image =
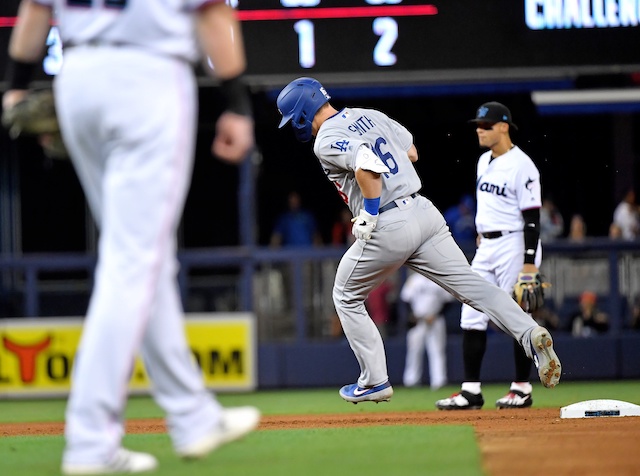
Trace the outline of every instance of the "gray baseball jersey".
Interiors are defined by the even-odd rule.
[[[352,108],[345,108],[322,125],[314,144],[314,153],[318,157],[327,177],[335,186],[355,217],[363,206],[363,197],[355,178],[356,160],[356,152],[360,146],[370,147],[389,169],[390,173],[385,173],[380,201],[383,206],[395,199],[411,195],[421,189],[421,181],[406,153],[413,143],[413,136],[404,126],[380,112],[372,109]]]
[[[394,202],[395,206],[379,214],[377,225],[370,240],[357,240],[344,254],[337,269],[333,293],[333,300],[345,334],[360,366],[361,372],[357,383],[361,387],[372,387],[388,381],[385,351],[380,333],[366,311],[364,303],[370,291],[405,264],[415,271],[433,280],[463,302],[469,303],[491,317],[498,326],[518,340],[523,346],[527,355],[531,357],[530,338],[531,330],[537,326],[536,322],[524,312],[506,292],[491,284],[472,271],[465,256],[452,237],[442,215],[427,198],[416,194],[420,187],[421,181],[407,153],[412,144],[412,135],[405,127],[381,112],[372,109],[346,108],[324,122],[317,133],[314,150],[326,175],[334,185],[355,216],[364,202],[355,178],[355,159],[358,147],[370,147],[389,168],[389,173],[383,174],[381,206]]]

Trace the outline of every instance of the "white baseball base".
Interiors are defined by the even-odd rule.
[[[623,401],[606,399],[599,399],[580,402],[561,408],[560,413],[560,418],[583,418],[606,417],[640,416],[640,405],[638,405]]]

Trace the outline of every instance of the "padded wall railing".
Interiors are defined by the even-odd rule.
[[[260,331],[259,338],[263,341],[291,341],[300,342],[328,336],[329,317],[332,312],[331,291],[334,270],[345,249],[328,247],[277,249],[262,247],[242,247],[184,250],[178,254],[181,265],[179,280],[186,311],[202,312],[231,311],[254,311],[258,318]],[[631,303],[640,293],[640,242],[613,241],[603,238],[592,238],[580,243],[556,242],[545,245],[542,271],[553,284],[548,293],[548,302],[559,312],[567,302],[573,302],[582,290],[588,289],[603,297],[603,303],[611,317],[611,335],[623,332]],[[75,254],[33,254],[20,256],[0,256],[0,317],[40,317],[82,315],[88,302],[96,260],[95,255]],[[401,328],[407,312],[403,307],[397,307],[396,316]],[[397,277],[397,284],[404,280],[404,272]],[[470,256],[471,247],[463,246]]]

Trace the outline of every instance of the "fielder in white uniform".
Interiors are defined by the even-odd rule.
[[[259,411],[252,407],[224,409],[204,386],[202,377],[190,354],[183,327],[183,315],[177,282],[176,232],[191,177],[196,134],[197,92],[193,63],[201,56],[198,44],[211,59],[229,106],[219,119],[212,151],[220,158],[236,163],[246,157],[254,141],[249,94],[240,77],[245,68],[244,45],[234,10],[220,1],[190,0],[23,0],[9,50],[13,62],[9,90],[3,98],[3,107],[9,107],[26,94],[31,70],[42,55],[52,15],[55,11],[64,47],[64,65],[53,83],[62,135],[100,231],[99,256],[94,288],[75,364],[66,415],[66,444],[62,461],[63,474],[135,473],[154,469],[158,465],[153,455],[129,451],[121,446],[128,383],[136,354],[141,351],[156,402],[166,412],[168,430],[177,454],[185,458],[200,458],[219,446],[243,436],[259,425]]]
[[[407,347],[403,383],[407,388],[421,384],[425,349],[427,354],[431,390],[437,390],[447,384],[446,349],[446,322],[442,312],[445,305],[454,300],[452,295],[429,279],[418,273],[412,272],[404,283],[400,293],[401,300],[409,303],[416,325],[407,331],[406,342]]]
[[[513,337],[522,345],[528,357],[538,359],[540,380],[547,387],[554,387],[560,379],[560,363],[553,349],[551,336],[517,305],[510,295],[472,271],[465,256],[453,239],[442,215],[428,199],[418,194],[422,183],[412,163],[419,159],[412,135],[404,126],[378,110],[355,108],[334,109],[329,102],[330,97],[318,81],[312,78],[299,78],[288,84],[278,95],[277,105],[282,117],[279,128],[291,123],[297,140],[308,142],[315,136],[313,149],[327,178],[332,182],[354,216],[352,231],[357,240],[345,253],[338,266],[333,291],[333,300],[345,334],[360,366],[360,375],[356,383],[346,385],[340,389],[339,395],[348,402],[388,401],[394,392],[388,378],[385,351],[380,333],[368,314],[364,302],[370,291],[405,264],[411,269],[433,280],[463,302],[468,303],[489,315],[496,325]]]
[[[508,108],[498,102],[489,102],[480,106],[474,119],[479,146],[490,149],[480,156],[477,166],[476,191],[477,212],[475,221],[479,244],[471,265],[473,270],[487,280],[508,292],[512,291],[520,272],[537,272],[541,262],[540,225],[541,190],[540,173],[531,159],[518,147],[513,144],[510,137],[510,128],[517,129]],[[453,410],[482,408],[484,401],[481,391],[480,372],[485,351],[489,316],[470,306],[462,305],[461,326],[463,333],[463,353],[465,380],[462,384],[461,391],[449,398],[437,401],[436,406],[441,409]],[[496,402],[497,408],[521,408],[530,407],[532,403],[532,386],[529,381],[531,363],[517,343],[514,347],[515,365],[515,377],[507,394]]]

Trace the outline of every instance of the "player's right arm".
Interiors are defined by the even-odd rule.
[[[365,199],[374,199],[380,197],[382,190],[382,181],[381,174],[366,169],[358,168],[355,173],[356,180],[361,190],[362,194]]]
[[[196,19],[198,37],[203,53],[209,57],[214,67],[215,76],[221,80],[221,89],[228,102],[227,109],[220,117],[216,125],[216,135],[212,147],[212,152],[221,159],[231,162],[238,162],[244,159],[254,144],[253,123],[250,96],[242,78],[246,65],[243,36],[234,10],[222,1],[205,3],[198,12]]]
[[[36,65],[43,55],[47,36],[49,32],[52,11],[49,6],[41,5],[30,0],[23,0],[20,4],[17,21],[11,36],[8,50],[10,59],[7,76],[8,83],[8,89],[3,98],[3,108],[8,109],[24,98],[26,94]]]

